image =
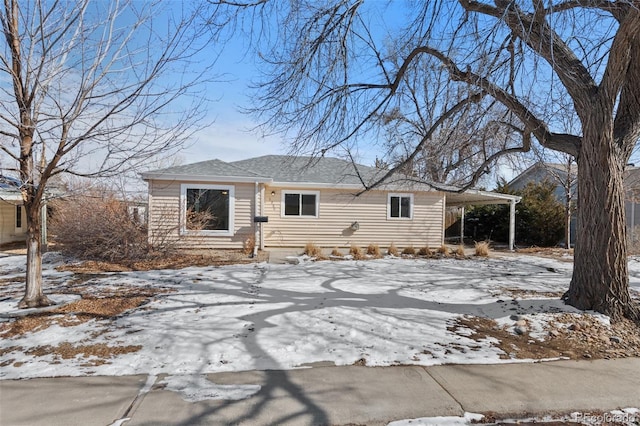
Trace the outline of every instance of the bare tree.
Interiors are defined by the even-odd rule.
[[[260,2],[251,13],[264,19],[259,27],[263,41],[275,41],[270,48],[260,47],[260,53],[268,67],[258,95],[256,109],[265,124],[290,136],[294,149],[320,155],[340,147],[365,149],[378,132],[380,123],[376,118],[388,114],[403,104],[399,99],[416,74],[426,71],[419,63],[446,70],[451,84],[462,94],[460,101],[439,112],[432,125],[433,129],[468,105],[497,102],[511,114],[500,126],[512,136],[506,145],[482,145],[484,159],[461,188],[471,187],[498,158],[511,153],[530,151],[532,140],[546,148],[569,154],[577,159],[579,195],[578,230],[573,277],[564,299],[576,308],[598,310],[616,320],[625,317],[640,319],[639,309],[630,296],[625,242],[623,172],[640,132],[640,0],[605,1],[601,0],[512,0],[476,1],[472,0],[409,2],[401,13],[397,2],[390,2],[380,14],[380,3],[366,3],[360,0],[337,0],[321,3],[301,0],[293,2]],[[572,133],[562,128],[554,118],[558,112],[579,118],[579,131]],[[416,155],[432,136],[428,134],[414,146]],[[217,6],[239,11],[238,3],[223,2]],[[561,109],[567,99],[571,99],[570,110]],[[439,101],[435,92],[432,102]]]
[[[464,93],[449,80],[447,71],[441,67],[435,67],[427,61],[417,60],[414,65],[421,70],[411,73],[404,84],[398,88],[397,105],[390,110],[385,110],[379,117],[385,140],[384,149],[392,164],[400,166],[403,173],[430,182],[441,184],[466,184],[475,171],[487,160],[486,154],[509,146],[512,135],[510,129],[505,130],[504,122],[510,118],[510,112],[497,102],[466,102]],[[447,114],[451,107],[462,101],[463,105],[453,114]],[[394,58],[394,68],[400,68],[399,58]],[[439,118],[445,114],[444,120]]]
[[[560,162],[548,163],[543,156],[541,161],[547,172],[551,177],[553,182],[562,190],[562,201],[564,208],[565,236],[565,248],[569,249],[571,246],[571,240],[572,236],[571,229],[571,224],[576,205],[575,200],[577,181],[577,168],[574,157],[569,154],[556,152],[557,155],[551,157],[559,160]]]
[[[0,22],[5,43],[0,51],[0,129],[3,153],[15,162],[20,181],[27,222],[27,265],[25,294],[20,307],[44,306],[51,303],[42,292],[40,215],[47,184],[54,176],[65,173],[89,177],[115,175],[125,168],[134,168],[154,155],[177,149],[196,128],[204,113],[206,102],[201,85],[211,80],[210,65],[200,63],[196,74],[190,66],[197,53],[207,45],[207,40],[194,24],[199,11],[186,11],[185,7],[161,9],[168,4],[130,1],[94,2],[87,0],[64,2],[5,0],[0,15]]]

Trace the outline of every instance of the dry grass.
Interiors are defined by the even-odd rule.
[[[458,318],[454,324],[448,327],[449,331],[457,333],[478,341],[490,338],[494,339],[492,344],[503,351],[499,358],[506,359],[539,359],[563,357],[577,360],[586,359],[605,359],[635,357],[640,349],[640,327],[627,319],[614,324],[605,324],[590,314],[571,314],[565,313],[554,315],[554,319],[543,326],[547,334],[539,339],[533,339],[529,332],[530,325],[526,319],[525,332],[521,335],[512,332],[507,325],[499,325],[495,320],[487,318],[468,316]],[[620,337],[618,341],[611,339],[612,336]],[[472,334],[467,333],[472,329]]]
[[[475,245],[475,255],[477,256],[484,257],[488,257],[490,252],[490,247],[488,242],[484,241],[482,242],[476,242]]]
[[[331,251],[331,255],[334,256],[338,257],[342,257],[344,256],[342,252],[336,247]]]
[[[430,256],[433,254],[428,246],[422,246],[418,251],[418,255],[423,256]]]
[[[465,256],[465,250],[464,245],[461,244],[457,246],[454,252],[454,254],[458,257],[464,258]]]
[[[361,247],[360,247],[356,245],[352,245],[350,248],[349,253],[355,260],[361,260],[366,258],[365,254]]]
[[[387,254],[396,257],[400,255],[398,254],[400,254],[398,249],[393,243],[388,247],[387,252]]]
[[[249,236],[243,243],[243,248],[242,252],[246,255],[252,255],[256,245],[255,236]]]
[[[402,254],[405,255],[414,256],[416,253],[416,251],[413,246],[407,246],[402,250]]]
[[[50,311],[23,316],[11,321],[0,324],[0,335],[4,338],[8,338],[22,335],[26,333],[45,329],[54,324],[64,327],[75,326],[93,320],[107,320],[116,318],[125,312],[136,308],[144,304],[154,295],[146,293],[138,296],[134,295],[115,297],[89,297],[78,300]],[[156,293],[163,293],[167,291],[163,290]]]
[[[380,258],[381,256],[381,252],[378,244],[369,244],[367,248],[367,254],[376,258]]]
[[[305,245],[304,250],[304,254],[309,255],[307,256],[318,258],[322,258],[322,249],[313,243],[309,242]]]
[[[444,244],[442,244],[437,250],[438,253],[444,256],[448,256],[449,255],[449,251],[448,247]]]

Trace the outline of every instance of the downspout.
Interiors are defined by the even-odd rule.
[[[465,206],[462,206],[461,209],[461,215],[460,224],[461,222],[460,229],[460,244],[464,244],[464,230],[465,210]]]
[[[264,208],[265,202],[265,185],[263,182],[260,186],[260,216],[264,216],[265,214]],[[259,249],[263,252],[265,248],[264,237],[264,224],[262,223],[260,224],[259,233],[260,244]]]
[[[48,249],[47,216],[47,201],[46,196],[43,200],[41,207],[41,252],[46,253]]]
[[[262,230],[262,225],[257,223],[255,219],[259,214],[259,208],[258,204],[262,205],[261,204],[260,195],[261,193],[260,188],[260,184],[256,181],[254,184],[254,209],[253,213],[254,218],[253,222],[254,230],[254,240],[252,257],[257,257],[258,247],[259,243],[261,246],[261,236],[259,230]]]
[[[442,214],[441,221],[442,219],[441,231],[442,229],[441,238],[441,244],[442,246],[445,242],[445,237],[446,217],[446,207],[447,197],[446,193],[443,193],[443,201]]]

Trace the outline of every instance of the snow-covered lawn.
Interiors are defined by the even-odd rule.
[[[521,255],[506,255],[483,259],[382,259],[378,260],[305,262],[297,265],[256,264],[103,274],[83,278],[99,293],[111,288],[166,288],[173,291],[154,296],[151,302],[126,312],[115,319],[93,319],[73,325],[68,321],[53,324],[47,328],[9,337],[0,335],[1,379],[59,376],[148,374],[190,374],[257,369],[288,369],[326,361],[339,365],[360,364],[382,366],[402,364],[483,363],[514,362],[500,358],[504,353],[492,343],[492,338],[474,339],[463,329],[453,330],[454,320],[464,315],[486,317],[508,325],[514,323],[513,314],[527,320],[532,335],[540,333],[551,313],[578,312],[560,302],[557,296],[567,289],[573,263],[546,258]],[[0,257],[0,321],[10,321],[15,317],[25,260],[23,256]],[[45,349],[66,346],[98,345],[133,348],[104,360],[79,355],[67,359]],[[46,292],[55,300],[69,300],[72,296],[55,294],[78,276],[54,270],[61,258],[49,255],[45,266]],[[634,258],[630,262],[633,288],[640,291],[640,262]]]

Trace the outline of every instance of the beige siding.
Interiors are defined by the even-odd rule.
[[[24,208],[22,210],[22,228],[16,230],[16,205],[0,200],[0,244],[3,244],[11,242],[24,240],[26,229],[26,218]]]
[[[282,188],[266,188],[264,214],[269,216],[269,221],[264,227],[265,247],[300,247],[310,242],[323,247],[347,247],[353,244],[364,247],[372,242],[386,248],[392,243],[401,248],[412,245],[416,248],[426,245],[433,247],[441,245],[443,241],[444,195],[440,193],[415,193],[412,220],[387,218],[387,205],[388,191],[372,191],[355,198],[352,192],[343,190],[320,190],[318,218],[281,216]],[[356,232],[349,228],[356,220],[360,227]],[[305,191],[301,189],[283,189],[288,192]],[[402,193],[400,190],[392,193]]]
[[[179,247],[192,249],[223,248],[242,248],[245,241],[254,234],[253,219],[253,202],[255,195],[255,188],[253,183],[231,184],[223,182],[217,184],[227,186],[233,186],[235,194],[234,225],[234,236],[180,235],[180,196],[182,183],[199,184],[199,182],[179,182],[149,181],[149,238],[151,243],[156,245],[169,244],[175,244]],[[216,183],[201,183],[203,185],[216,185]]]

